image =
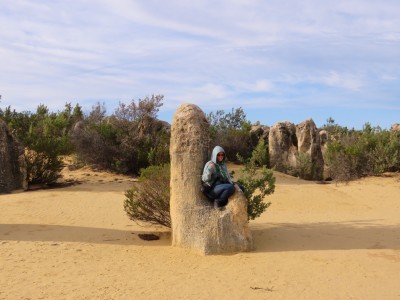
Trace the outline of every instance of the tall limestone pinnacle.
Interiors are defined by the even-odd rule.
[[[249,251],[253,249],[253,239],[248,225],[247,206],[247,201],[243,193],[237,189],[230,199],[224,210],[215,209],[200,191],[201,176],[204,165],[209,159],[210,146],[209,125],[204,113],[198,106],[191,104],[182,104],[175,113],[172,124],[170,149],[171,161],[171,197],[170,202],[172,230],[172,246],[186,248],[203,255]]]

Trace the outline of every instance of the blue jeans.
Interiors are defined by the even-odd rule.
[[[224,184],[219,184],[215,185],[213,189],[209,194],[210,198],[215,199],[214,201],[216,202],[219,207],[225,206],[228,202],[228,198],[235,192],[235,188],[233,184],[227,183],[222,183]]]

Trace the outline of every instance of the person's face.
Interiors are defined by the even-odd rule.
[[[220,162],[222,162],[224,159],[225,154],[222,152],[221,152],[217,154],[217,160]]]

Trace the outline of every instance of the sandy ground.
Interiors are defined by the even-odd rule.
[[[0,195],[0,299],[400,299],[400,173],[358,180],[347,185],[323,184],[307,182],[277,173],[277,184],[275,193],[267,199],[273,203],[261,217],[250,223],[255,241],[256,251],[228,255],[200,256],[183,249],[171,247],[169,230],[158,227],[141,227],[128,219],[123,209],[124,193],[133,183],[133,178],[82,169],[65,172],[65,179],[81,180],[81,184],[61,188]],[[139,233],[157,233],[161,238],[156,241],[145,241],[139,238]]]

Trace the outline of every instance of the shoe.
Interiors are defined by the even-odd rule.
[[[219,209],[219,207],[218,202],[214,200],[214,207],[215,209]]]
[[[225,206],[219,206],[217,201],[214,201],[214,208],[220,211],[221,211],[225,210]]]

